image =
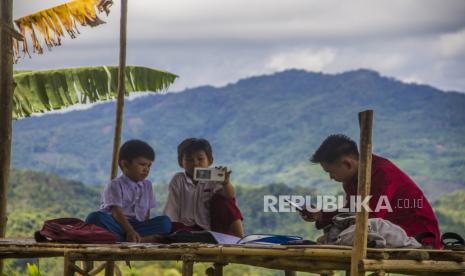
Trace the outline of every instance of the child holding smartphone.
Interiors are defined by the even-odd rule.
[[[225,173],[225,182],[195,181],[193,178],[195,168],[207,168],[213,164],[213,155],[210,143],[206,139],[190,138],[183,141],[178,147],[178,163],[185,172],[180,172],[174,175],[169,186],[169,195],[163,213],[171,218],[173,222],[173,232],[180,229],[197,230],[210,230],[233,235],[239,237],[243,237],[242,215],[235,202],[235,193],[234,188],[230,181],[230,176],[231,172],[225,167],[220,167]]]

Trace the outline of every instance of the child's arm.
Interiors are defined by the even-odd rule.
[[[139,242],[141,241],[141,237],[139,235],[133,228],[129,223],[127,219],[124,215],[121,207],[117,206],[113,206],[112,205],[111,210],[112,215],[116,221],[120,224],[126,233],[126,238],[128,242]]]

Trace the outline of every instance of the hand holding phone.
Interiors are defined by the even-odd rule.
[[[285,201],[289,203],[298,210],[302,218],[306,221],[313,222],[320,219],[321,217],[321,211],[319,211],[315,213],[308,211],[306,208],[304,209],[305,206],[300,206],[294,202],[288,199],[284,199]],[[312,209],[316,209],[316,207],[314,205],[310,204],[310,205]]]

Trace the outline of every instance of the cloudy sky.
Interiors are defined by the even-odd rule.
[[[406,82],[426,83],[444,90],[465,91],[465,1],[461,0],[421,0],[349,1],[319,0],[173,0],[167,1],[145,0],[129,0],[127,63],[163,69],[178,74],[180,78],[173,90],[208,84],[219,86],[236,81],[241,78],[295,68],[328,73],[337,73],[360,68],[367,68],[379,71],[382,75],[391,76]],[[41,69],[95,65],[118,65],[119,22],[120,10],[119,0],[116,0],[109,17],[101,16],[108,23],[96,28],[80,27],[81,35],[76,39],[65,39],[62,45],[43,55],[21,59],[14,69]],[[30,0],[14,0],[14,18],[66,2],[57,0],[34,1]]]

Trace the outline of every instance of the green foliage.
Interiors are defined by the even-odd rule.
[[[98,209],[100,193],[103,187],[97,187],[87,186],[79,182],[64,179],[53,175],[36,172],[12,170],[11,174],[8,201],[9,216],[7,231],[7,237],[32,237],[34,231],[39,230],[45,220],[60,217],[77,217],[83,219],[90,212]],[[237,201],[244,218],[244,226],[246,234],[279,234],[298,235],[308,239],[314,239],[322,233],[315,229],[312,223],[304,222],[297,213],[275,213],[263,211],[263,196],[268,195],[314,195],[317,191],[310,186],[290,186],[283,184],[271,184],[266,186],[254,185],[236,185]],[[442,231],[452,231],[465,234],[465,220],[463,214],[465,207],[465,191],[463,190],[440,197],[435,203],[434,207],[439,219]],[[170,261],[155,262],[132,262],[132,269],[125,266],[124,262],[118,263],[124,275],[144,276],[149,275],[180,275],[181,263]],[[270,275],[283,275],[278,271],[242,265],[229,264],[224,271],[225,275]],[[63,262],[62,258],[40,259],[40,265],[35,265],[43,275],[63,275]],[[29,267],[26,263],[35,262],[34,260],[7,260],[5,271],[10,275],[24,275]],[[156,184],[154,190],[158,205],[151,215],[160,215],[166,200],[168,189],[167,184]],[[205,270],[212,264],[196,264],[193,269],[197,275],[204,275]],[[341,191],[335,187],[327,191],[332,190],[336,193]]]
[[[29,274],[29,276],[41,276],[41,274],[37,265],[33,264],[27,263],[27,267]]]
[[[358,140],[357,112],[369,108],[375,109],[373,141],[374,152],[391,159],[416,180],[430,198],[465,187],[465,95],[451,92],[446,93],[430,87],[402,83],[367,70],[360,70],[334,75],[329,75],[293,70],[266,76],[252,77],[224,87],[201,87],[187,90],[182,93],[169,93],[165,95],[152,95],[126,102],[122,139],[140,138],[147,141],[156,148],[157,156],[150,178],[157,183],[166,183],[178,168],[176,157],[176,146],[187,137],[205,137],[212,143],[216,164],[229,166],[233,171],[233,182],[260,184],[281,183],[324,189],[328,187],[328,177],[318,165],[311,165],[308,160],[310,156],[326,136],[333,133],[345,133]],[[14,123],[13,142],[13,167],[49,172],[90,184],[105,185],[107,180],[112,151],[112,139],[114,119],[114,104],[101,104],[88,110],[19,120]]]
[[[441,232],[455,232],[461,234],[463,237],[465,234],[465,216],[464,212],[465,208],[465,190],[457,191],[456,192],[445,195],[441,197],[435,202],[434,207],[437,216],[440,223]]]
[[[134,138],[146,140],[156,148],[157,156],[150,178],[156,183],[154,190],[159,204],[153,215],[161,214],[168,191],[167,182],[177,169],[176,145],[186,137],[205,137],[212,142],[216,164],[226,165],[233,170],[232,180],[236,187],[237,201],[243,213],[246,233],[292,234],[313,240],[320,234],[311,223],[303,222],[296,213],[263,213],[263,195],[309,195],[322,192],[336,194],[341,192],[340,184],[329,182],[328,177],[318,165],[310,165],[308,158],[326,136],[332,133],[347,133],[357,140],[358,135],[357,112],[368,108],[375,109],[374,152],[389,158],[412,177],[431,199],[439,197],[434,207],[443,231],[464,233],[465,141],[465,95],[457,93],[444,93],[428,86],[408,85],[380,76],[375,72],[362,70],[336,75],[328,75],[292,70],[273,75],[250,78],[222,88],[204,87],[188,90],[183,93],[149,96],[126,103],[123,131],[123,140]],[[7,236],[31,236],[34,230],[38,230],[45,219],[68,216],[84,218],[87,213],[98,208],[100,191],[107,181],[112,148],[112,126],[114,118],[114,105],[103,104],[85,111],[14,121],[13,146],[13,166],[49,172],[97,186],[86,186],[79,182],[62,179],[56,176],[24,171],[12,171],[9,195],[9,218]],[[179,275],[180,262],[135,262],[134,269],[122,268],[127,275]],[[225,275],[277,275],[277,271],[229,264],[225,269]],[[62,259],[41,260],[40,270],[47,275],[62,275]],[[25,263],[17,260],[7,262],[8,272],[24,274]],[[197,275],[203,275],[207,265],[199,264],[194,267]],[[445,195],[455,190],[461,191]]]
[[[32,236],[33,232],[40,229],[44,220],[60,217],[72,217],[85,218],[86,215],[98,207],[100,200],[99,192],[93,187],[88,187],[79,182],[71,180],[66,180],[54,175],[47,175],[39,172],[21,171],[13,170],[10,174],[10,180],[8,196],[9,201],[8,216],[9,218],[7,232],[7,236]]]
[[[100,66],[96,67],[90,67],[63,69],[42,71],[15,71],[14,76],[14,80],[17,85],[15,89],[14,97],[13,118],[20,118],[29,116],[33,113],[49,111],[80,103],[91,103],[102,100],[108,100],[116,97],[117,93],[118,77],[118,67],[112,66]],[[128,66],[126,69],[126,75],[125,84],[127,95],[131,92],[140,92],[165,90],[173,83],[177,76],[167,72],[148,68],[135,66]]]

